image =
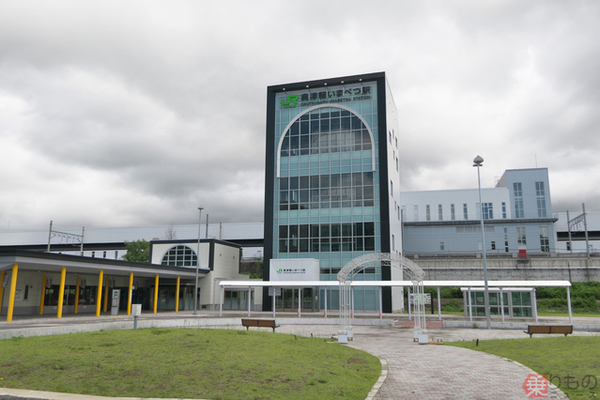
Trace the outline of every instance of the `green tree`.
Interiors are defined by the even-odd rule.
[[[126,241],[125,244],[127,252],[122,258],[123,260],[132,262],[147,263],[149,262],[150,248],[150,243],[144,239],[140,239],[135,241],[129,242]]]
[[[258,272],[250,274],[250,278],[253,279],[263,279],[263,261],[260,261],[256,263],[256,264]]]

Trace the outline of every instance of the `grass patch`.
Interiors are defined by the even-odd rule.
[[[329,399],[333,398],[364,399],[380,375],[381,367],[379,360],[368,353],[340,345],[328,343],[322,339],[271,333],[205,329],[153,329],[145,329],[71,334],[59,336],[31,337],[0,341],[0,382],[4,387],[106,396],[232,399]]]
[[[584,399],[597,398],[600,394],[600,336],[584,337],[573,336],[569,337],[561,337],[491,340],[479,341],[479,346],[473,341],[448,342],[444,344],[485,352],[514,360],[532,369],[538,373],[548,375],[549,379],[572,399]]]

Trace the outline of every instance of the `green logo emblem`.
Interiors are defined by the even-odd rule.
[[[280,274],[284,271],[282,269],[278,269],[276,272],[279,274]]]
[[[298,100],[298,95],[288,95],[286,99],[285,100],[283,99],[281,100],[281,104],[283,108],[293,108],[297,106]]]

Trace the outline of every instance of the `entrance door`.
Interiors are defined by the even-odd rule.
[[[164,288],[159,290],[159,310],[175,310],[175,302],[176,288]]]
[[[184,304],[184,310],[193,310],[194,308],[194,295],[193,295],[195,287],[188,287],[186,286],[184,290],[184,299],[185,297]]]
[[[311,288],[303,288],[302,290],[302,294],[301,298],[302,302],[302,310],[305,311],[311,311],[311,312],[316,310],[316,304],[315,291]]]
[[[309,312],[318,310],[317,300],[315,297],[315,291],[311,288],[304,288],[300,289],[281,289],[281,296],[276,297],[276,311],[295,312],[298,310],[298,291],[301,290],[301,296],[300,300],[302,305],[301,310]]]
[[[141,287],[143,288],[137,288],[133,290],[132,299],[132,304],[142,304],[142,309],[147,310],[151,309],[150,302],[151,295],[150,294],[150,288]]]
[[[276,297],[276,311],[293,311],[297,310],[298,305],[297,300],[297,289],[281,289],[281,296]]]

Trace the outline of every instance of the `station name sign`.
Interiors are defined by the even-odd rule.
[[[280,105],[282,109],[301,107],[308,107],[321,104],[332,103],[336,103],[366,100],[372,99],[373,95],[372,86],[363,86],[352,88],[326,90],[310,92],[298,94],[290,94],[280,100]]]
[[[270,262],[270,281],[318,281],[320,272],[319,260],[313,259],[272,259]]]

